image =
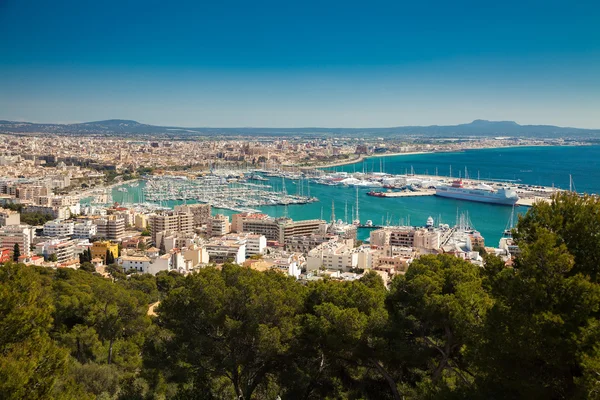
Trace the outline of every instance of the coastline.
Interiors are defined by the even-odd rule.
[[[393,153],[389,153],[373,155],[361,155],[357,158],[352,160],[341,160],[338,162],[321,165],[316,165],[312,168],[327,168],[339,166],[348,165],[359,163],[366,159],[373,158],[396,156],[412,155],[429,154],[436,153],[436,151],[419,151],[417,152],[409,152]]]
[[[388,157],[410,155],[432,154],[437,153],[458,153],[467,151],[488,150],[493,149],[516,148],[545,147],[568,147],[587,146],[591,144],[563,145],[539,144],[541,145],[530,144],[526,145],[518,145],[496,146],[473,148],[447,150],[423,151],[393,153],[389,153],[366,155],[361,155],[357,158],[352,160],[341,160],[338,162],[311,166],[311,168],[317,169],[334,167],[348,165],[357,164],[367,159],[374,158]]]

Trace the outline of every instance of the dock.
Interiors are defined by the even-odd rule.
[[[430,196],[435,195],[435,190],[431,189],[424,190],[412,191],[390,192],[378,192],[381,194],[373,197],[383,197],[390,198],[407,197],[411,197]],[[537,196],[531,197],[520,197],[516,204],[518,206],[532,207],[534,203],[539,202],[550,202],[550,197]]]
[[[435,190],[429,189],[426,190],[412,191],[388,192],[379,192],[382,194],[374,197],[409,197],[428,196],[435,195]]]
[[[519,206],[532,207],[534,203],[539,202],[550,202],[551,200],[550,198],[544,197],[539,197],[538,196],[534,197],[520,198],[519,199],[516,204],[517,205]]]

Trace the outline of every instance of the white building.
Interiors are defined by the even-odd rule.
[[[56,254],[57,262],[62,263],[73,260],[75,257],[75,242],[70,239],[52,239],[47,241],[36,244],[36,254],[42,254],[46,260],[47,259]]]
[[[46,222],[43,227],[43,232],[44,236],[52,237],[61,238],[71,237],[74,232],[74,223],[71,221],[65,221],[55,220]]]
[[[97,232],[97,226],[90,220],[84,220],[86,221],[79,222],[74,224],[73,235],[74,238],[85,239],[90,239],[95,236],[96,236]]]
[[[209,255],[210,260],[211,262],[220,263],[231,262],[242,265],[246,258],[246,244],[239,241],[231,240],[213,240],[204,246]]]
[[[119,258],[118,262],[121,267],[127,272],[131,270],[134,270],[141,273],[147,273],[149,272],[152,259],[144,255],[124,255]]]
[[[359,256],[358,255],[359,251],[350,247],[344,242],[328,242],[320,245],[308,253],[307,262],[307,270],[317,270],[323,267],[329,269],[346,271],[358,267]]]
[[[253,255],[261,255],[265,253],[267,245],[267,241],[264,235],[251,234],[246,236],[246,257]]]

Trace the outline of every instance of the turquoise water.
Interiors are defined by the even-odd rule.
[[[465,165],[471,177],[476,177],[478,170],[482,179],[519,179],[524,183],[546,185],[568,188],[571,173],[578,191],[600,192],[600,169],[598,165],[600,146],[580,147],[534,147],[476,150],[457,153],[438,153],[404,156],[383,157],[381,165],[386,172],[399,174],[413,166],[415,173],[434,173],[437,166],[439,175],[447,175],[451,164],[454,176],[458,176],[459,169],[463,174]],[[389,220],[391,224],[407,223],[409,218],[412,225],[423,225],[430,215],[438,222],[440,216],[443,223],[455,224],[457,213],[468,213],[473,225],[484,236],[487,245],[496,246],[510,218],[511,211],[510,207],[440,198],[434,196],[395,198],[380,198],[365,196],[370,189],[359,189],[359,200],[360,218],[363,223],[370,218],[376,225]],[[263,212],[275,217],[286,215],[296,220],[318,218],[330,219],[333,199],[336,219],[345,219],[345,208],[347,203],[348,220],[352,220],[352,210],[356,197],[354,188],[311,184],[310,195],[319,198],[320,202],[304,205],[260,207]],[[365,169],[379,171],[380,158],[371,158],[362,163],[334,168],[339,171],[362,171],[364,163]],[[120,202],[126,197],[129,202],[139,201],[139,192],[143,185],[142,181],[139,188],[130,188],[127,194],[113,189],[113,200]],[[286,179],[287,193],[297,193],[297,184]],[[271,178],[270,184],[281,190],[281,178]],[[361,228],[359,235],[361,239],[368,237],[369,231]],[[214,213],[220,212],[230,216],[236,212],[215,209]],[[523,214],[528,209],[524,207],[518,207],[516,211]],[[166,205],[171,207],[182,202],[170,201]]]
[[[553,186],[569,189],[569,175],[572,175],[576,188],[579,192],[600,193],[600,146],[570,146],[554,147],[546,146],[544,147],[519,147],[494,149],[469,150],[462,152],[421,154],[415,155],[380,157],[369,158],[360,163],[331,168],[338,171],[381,171],[394,174],[403,174],[410,171],[412,166],[416,174],[428,174],[435,175],[436,167],[439,175],[448,176],[452,168],[452,176],[459,177],[459,172],[464,176],[465,166],[470,177],[475,178],[479,175],[483,179],[519,180],[525,183],[548,186]]]

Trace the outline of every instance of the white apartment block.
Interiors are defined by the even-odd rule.
[[[43,232],[44,236],[52,237],[61,238],[71,237],[74,232],[74,223],[71,221],[67,221],[55,220],[46,222],[43,227]]]
[[[231,262],[242,265],[246,258],[246,244],[233,240],[212,240],[204,246],[209,256],[210,262],[218,263]]]
[[[294,221],[289,218],[281,218],[273,219],[264,214],[237,214],[232,217],[232,230],[235,232],[248,232],[263,235],[270,241],[277,241],[283,244],[287,238],[300,235],[309,235],[315,233],[325,234],[327,229],[327,223],[322,220],[310,220]]]
[[[307,262],[307,270],[317,270],[323,267],[327,269],[341,270],[346,271],[358,267],[358,252],[348,246],[343,242],[328,242],[320,245],[308,253]]]
[[[267,245],[267,241],[264,235],[250,234],[246,236],[246,257],[253,255],[261,255],[265,253]]]
[[[179,249],[192,246],[195,242],[198,236],[192,232],[165,231],[157,233],[157,243],[159,244],[164,243],[165,252],[169,252],[174,249]]]
[[[75,241],[70,239],[52,239],[47,241],[36,244],[36,253],[41,254],[47,259],[52,255],[56,255],[57,259],[57,262],[62,263],[75,259]]]
[[[80,239],[90,239],[97,235],[97,226],[90,220],[86,220],[84,221],[75,223],[73,231],[73,237]]]

